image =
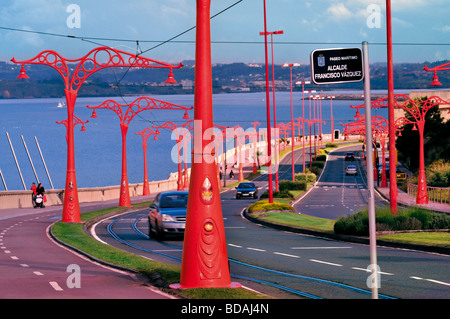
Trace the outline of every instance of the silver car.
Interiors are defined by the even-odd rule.
[[[164,239],[166,235],[175,235],[182,236],[184,235],[186,219],[188,196],[188,191],[165,191],[167,192],[162,192],[157,195],[154,201],[149,207],[148,221],[149,223],[149,237],[153,239],[154,238],[160,240]]]
[[[349,165],[348,167],[347,165],[346,171],[346,175],[357,175],[357,169],[355,165]]]

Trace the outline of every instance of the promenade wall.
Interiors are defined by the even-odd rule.
[[[88,188],[78,188],[79,203],[109,201],[107,200],[119,199],[120,195],[120,185],[115,186]],[[22,191],[4,191],[0,192],[0,209],[27,208],[32,208],[32,192],[30,191],[20,190]],[[152,195],[161,191],[172,190],[177,188],[177,179],[171,179],[167,180],[149,182],[150,192]],[[44,206],[53,206],[62,205],[64,201],[64,189],[49,189],[45,192],[47,201]],[[129,184],[130,197],[141,196],[143,193],[143,186],[142,182],[137,184]]]

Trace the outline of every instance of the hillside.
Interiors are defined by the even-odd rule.
[[[168,74],[167,70],[161,69],[142,69],[110,68],[102,70],[92,75],[80,89],[79,96],[99,96],[157,94],[193,94],[194,75],[195,67],[193,61],[183,61],[184,67],[173,71],[178,84],[174,85],[168,85],[164,84]],[[63,83],[59,74],[50,67],[38,65],[27,65],[26,69],[30,80],[16,80],[21,66],[10,63],[0,62],[0,98],[30,98],[63,97]],[[253,92],[265,90],[265,65],[237,63],[213,65],[213,85],[215,93],[228,92]],[[431,67],[445,63],[446,61],[437,62],[411,63],[394,64],[394,89],[423,89],[428,88],[433,76],[432,72],[425,72],[422,67],[426,64]],[[371,89],[387,89],[387,69],[385,64],[381,63],[371,64]],[[279,65],[275,65],[275,78],[276,90],[290,90],[290,77],[289,68],[283,68]],[[305,80],[310,80],[310,65],[294,68],[294,81]],[[321,85],[319,90],[342,89],[362,89],[362,83],[350,83],[334,85]],[[438,74],[443,88],[450,86],[450,72],[443,71]],[[311,84],[306,88],[318,90],[319,86]],[[302,90],[298,85],[294,90]],[[118,86],[117,79],[122,79]]]

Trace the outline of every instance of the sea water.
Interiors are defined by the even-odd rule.
[[[6,133],[8,132],[26,188],[37,181],[21,137],[24,139],[39,180],[46,189],[51,186],[34,138],[38,140],[54,189],[64,188],[67,166],[66,125],[55,123],[67,119],[67,108],[57,108],[58,102],[66,102],[63,97],[59,99],[10,99],[0,100],[0,165],[8,190],[20,190],[24,188]],[[120,185],[122,161],[122,142],[119,117],[114,111],[106,109],[96,109],[98,118],[91,118],[92,110],[85,107],[99,105],[110,98],[123,105],[133,102],[138,96],[129,97],[78,97],[74,113],[82,121],[90,121],[85,125],[86,131],[81,132],[82,124],[75,125],[75,164],[78,188]],[[253,127],[252,123],[256,121],[261,123],[256,130],[267,128],[266,97],[265,92],[248,93],[214,94],[213,99],[213,109],[214,123],[223,126],[240,126],[245,130]],[[143,138],[135,133],[170,121],[177,125],[185,123],[183,110],[146,110],[137,114],[130,122],[127,137],[127,173],[129,183],[142,183],[144,171]],[[157,140],[153,140],[153,135],[148,139],[147,162],[149,181],[166,180],[172,172],[177,172],[177,163],[172,154],[176,148],[176,141],[169,129],[161,129]],[[334,129],[343,130],[342,124],[353,122],[356,110],[349,105],[361,105],[364,100],[332,100]],[[291,92],[276,92],[276,123],[287,123],[291,121]],[[156,95],[150,97],[190,108],[194,103],[194,95]],[[331,134],[331,101],[325,98],[321,103],[324,134]],[[292,100],[294,119],[303,116],[302,92],[294,92]],[[305,118],[310,119],[310,101],[305,94],[304,106]],[[387,117],[387,109],[373,109],[372,114]],[[272,125],[274,118],[271,94],[270,114]],[[311,100],[311,117],[314,118],[314,104]],[[190,119],[194,119],[194,110],[189,112]],[[4,190],[3,183],[0,183],[0,191]],[[334,94],[340,92],[328,92]]]

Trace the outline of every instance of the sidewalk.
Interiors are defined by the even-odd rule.
[[[405,192],[401,190],[398,190],[397,202],[402,205],[407,206],[415,206],[425,208],[434,211],[441,212],[450,213],[450,204],[442,204],[429,201],[429,204],[416,204],[416,198],[411,197]],[[374,187],[382,196],[388,200],[390,200],[390,190],[389,186],[387,187]]]

